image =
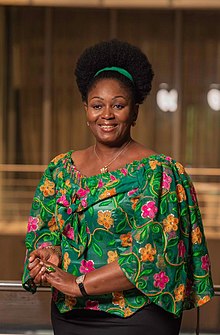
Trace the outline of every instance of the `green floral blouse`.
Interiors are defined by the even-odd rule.
[[[62,269],[76,276],[89,272],[117,260],[126,277],[137,287],[129,290],[85,298],[73,298],[53,289],[53,299],[61,313],[76,309],[86,309],[101,310],[124,317],[129,316],[145,305],[151,302],[178,316],[183,310],[202,305],[210,300],[213,295],[213,288],[210,271],[210,263],[204,235],[201,217],[196,199],[195,191],[191,181],[181,164],[164,155],[156,155],[128,164],[123,168],[113,171],[89,177],[82,175],[75,167],[71,157],[72,151],[54,158],[46,170],[36,190],[27,227],[26,244],[27,252],[23,280],[23,284],[26,289],[33,290],[28,284],[30,277],[27,267],[29,254],[32,250],[50,245],[60,245],[62,252]]]

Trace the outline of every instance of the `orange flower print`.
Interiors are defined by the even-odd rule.
[[[141,255],[141,260],[144,261],[148,261],[153,262],[154,260],[154,256],[156,253],[156,248],[153,248],[151,244],[148,243],[144,248],[140,248],[139,251]]]
[[[113,298],[112,302],[114,305],[118,305],[120,308],[124,308],[125,306],[125,301],[124,296],[122,292],[113,292]]]
[[[122,234],[120,237],[121,241],[121,245],[124,247],[127,247],[132,245],[132,237],[131,232],[126,233],[128,234]]]
[[[116,194],[116,189],[115,188],[111,188],[113,189],[105,190],[99,197],[99,199],[104,199],[112,196]]]
[[[57,216],[60,228],[62,228],[62,227],[64,223],[64,219],[63,221],[62,216],[63,215],[59,214]]]
[[[65,184],[67,187],[71,187],[71,184],[69,179],[68,178],[65,182]]]
[[[210,301],[210,297],[208,296],[204,296],[204,297],[198,300],[198,306],[201,306],[209,301]]]
[[[128,317],[133,314],[129,307],[127,307],[126,309],[125,307],[124,313],[124,317]]]
[[[62,179],[63,177],[63,172],[62,171],[58,173],[58,178]]]
[[[66,189],[61,189],[59,190],[61,194],[61,195],[65,195],[67,193]]]
[[[57,164],[57,162],[65,156],[65,154],[61,154],[57,156],[51,161],[55,164]]]
[[[48,226],[49,230],[53,232],[58,230],[58,227],[55,217],[52,217],[50,221],[48,222]]]
[[[46,179],[43,185],[40,186],[40,191],[42,192],[45,197],[51,196],[55,194],[55,191],[54,186],[55,188],[55,183],[50,181],[51,180]]]
[[[166,219],[163,220],[164,230],[167,234],[168,233],[172,231],[177,231],[178,227],[178,225],[179,219],[174,217],[174,215],[173,214],[169,214]]]
[[[108,257],[107,262],[109,263],[113,262],[118,259],[118,255],[116,250],[114,251],[108,251],[107,253]]]
[[[174,291],[175,296],[175,300],[178,301],[183,301],[185,296],[185,288],[184,284],[180,284]]]
[[[178,201],[181,202],[185,200],[186,200],[186,194],[184,189],[182,185],[181,184],[177,184],[176,190],[177,194]]]
[[[77,303],[77,299],[75,297],[71,296],[65,295],[65,302],[66,308],[67,306],[69,310],[73,310],[72,309],[76,304]]]
[[[111,212],[107,210],[108,211],[100,211],[102,210],[98,211],[98,221],[97,219],[98,224],[103,226],[107,229],[111,228],[112,224],[113,226],[114,221],[112,217],[111,216]]]
[[[66,272],[68,269],[68,267],[71,262],[69,255],[67,252],[65,252],[63,258],[63,268]]]
[[[140,196],[136,196],[138,197],[131,198],[132,208],[134,211],[139,200]]]
[[[152,170],[155,170],[157,166],[158,165],[162,165],[156,160],[150,160],[149,163]]]
[[[184,169],[183,165],[178,162],[175,163],[175,164],[180,174],[184,174],[185,173],[185,169]]]
[[[202,234],[199,227],[196,227],[196,228],[192,230],[192,243],[195,244],[201,244],[202,240]]]

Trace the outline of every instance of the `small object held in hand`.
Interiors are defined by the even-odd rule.
[[[57,271],[51,266],[46,266],[46,272],[49,273]]]

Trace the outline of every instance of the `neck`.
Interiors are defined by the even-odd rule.
[[[109,155],[113,155],[118,153],[124,146],[130,142],[134,142],[133,141],[129,136],[129,138],[122,142],[120,142],[114,145],[110,144],[105,144],[98,142],[95,143],[95,149],[98,154],[99,154],[100,158],[101,158],[109,157]]]
[[[97,148],[95,144],[94,147],[94,153],[95,155],[98,159],[100,163],[100,172],[103,173],[108,172],[109,170],[109,168],[117,159],[121,159],[122,154],[126,151],[132,140],[130,138],[128,141],[124,141],[124,143],[118,148],[117,146],[117,151],[115,150],[115,146],[114,148],[114,152],[111,151],[111,156],[109,150],[108,153],[106,156],[106,158],[104,158],[104,154],[101,158],[100,152],[97,151]],[[111,159],[109,158],[111,157]]]

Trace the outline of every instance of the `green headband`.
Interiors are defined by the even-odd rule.
[[[132,76],[128,71],[124,69],[119,67],[114,67],[115,66],[111,67],[106,67],[102,69],[101,69],[95,73],[97,74],[94,75],[94,77],[98,76],[101,72],[108,71],[114,71],[118,72],[126,77],[131,81],[134,83],[133,77]]]

